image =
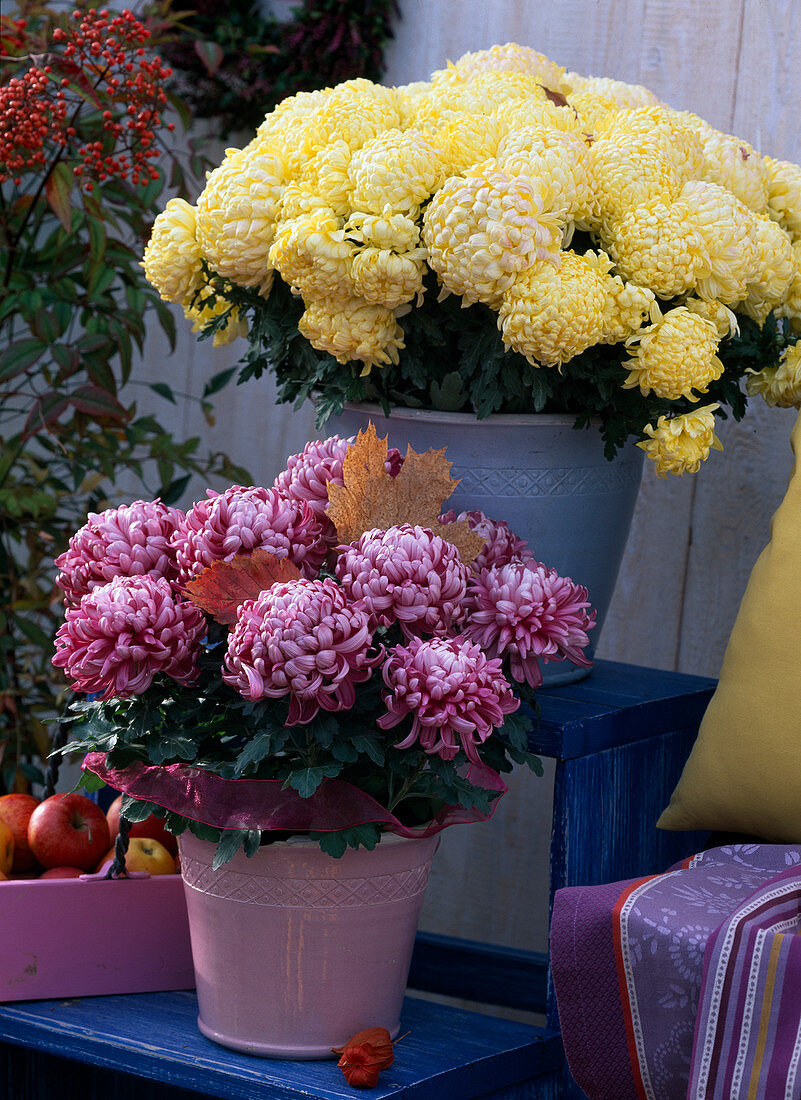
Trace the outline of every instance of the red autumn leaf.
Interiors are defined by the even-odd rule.
[[[219,68],[224,58],[224,51],[218,43],[212,41],[201,39],[196,39],[193,44],[195,52],[205,67],[208,76],[213,77]]]
[[[73,173],[64,162],[58,162],[46,178],[45,191],[47,201],[66,231],[70,232],[71,227],[72,211],[71,195],[73,187]]]
[[[380,1027],[374,1027],[357,1032],[342,1048],[333,1048],[333,1053],[342,1055],[338,1063],[348,1084],[356,1088],[372,1088],[377,1085],[380,1071],[391,1066],[394,1060],[393,1044],[387,1029]]]
[[[297,567],[287,558],[280,558],[262,549],[257,549],[249,553],[238,554],[229,561],[215,561],[198,576],[188,581],[185,587],[186,594],[190,600],[220,623],[229,626],[235,624],[238,607],[246,600],[257,598],[260,593],[275,583],[299,579],[301,574]]]

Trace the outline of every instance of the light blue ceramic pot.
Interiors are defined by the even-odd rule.
[[[471,414],[395,408],[387,419],[378,405],[348,405],[341,416],[328,422],[326,433],[350,436],[374,421],[380,437],[388,436],[389,444],[404,451],[408,443],[418,452],[447,446],[447,458],[453,463],[452,475],[463,479],[444,507],[458,511],[477,508],[493,519],[504,519],[519,536],[526,539],[537,559],[586,586],[598,617],[590,649],[595,650],[619,571],[642,474],[644,453],[632,443],[625,446],[611,463],[605,458],[599,429],[573,430],[573,416],[556,414],[498,414],[479,421]],[[546,685],[571,682],[587,673],[568,662],[546,664],[543,670]]]

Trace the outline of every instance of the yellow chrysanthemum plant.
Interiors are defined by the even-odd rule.
[[[422,82],[390,88],[361,79],[287,98],[269,114],[244,149],[228,149],[194,206],[173,199],[157,219],[143,259],[146,275],[164,299],[178,303],[201,334],[220,344],[247,335],[240,380],[274,370],[283,402],[315,398],[321,423],[348,401],[489,413],[549,411],[575,413],[578,428],[599,417],[609,458],[630,437],[640,444],[660,475],[694,472],[718,444],[715,416],[743,416],[749,395],[761,395],[770,405],[801,406],[797,341],[801,331],[801,167],[760,154],[740,138],[718,132],[696,115],[671,109],[644,87],[568,72],[532,48],[509,44],[465,55]]]

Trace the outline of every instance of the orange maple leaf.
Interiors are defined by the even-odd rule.
[[[246,600],[255,598],[264,590],[270,588],[272,584],[301,578],[301,574],[296,565],[287,558],[279,558],[261,548],[248,553],[242,553],[227,561],[215,561],[198,576],[191,579],[185,585],[185,593],[191,601],[221,624],[229,626],[235,623],[239,606]]]
[[[445,448],[418,453],[409,445],[399,474],[394,479],[385,468],[388,447],[387,438],[379,439],[374,424],[370,422],[367,429],[359,433],[354,443],[348,447],[343,460],[343,485],[328,484],[328,513],[342,542],[349,544],[371,529],[386,530],[392,526],[406,523],[427,528],[455,546],[465,564],[472,562],[483,547],[485,540],[470,529],[466,521],[443,525],[438,520],[444,502],[460,482],[450,476],[451,463],[445,458]]]

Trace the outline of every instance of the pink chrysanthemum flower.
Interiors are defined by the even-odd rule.
[[[452,509],[439,516],[439,521],[444,524],[467,521],[472,530],[485,537],[485,544],[478,556],[473,561],[472,568],[477,572],[484,568],[508,564],[512,561],[535,560],[526,540],[519,538],[504,521],[493,521],[479,510],[462,511],[458,514]]]
[[[333,435],[325,440],[309,442],[301,453],[291,456],[287,462],[287,468],[278,475],[273,486],[291,498],[306,501],[319,519],[326,518],[325,511],[328,504],[328,484],[343,485],[342,465],[345,453],[353,438],[346,439]],[[389,448],[385,468],[392,477],[397,476],[404,460],[398,448]]]
[[[451,761],[462,747],[471,762],[480,763],[476,747],[490,736],[494,728],[503,724],[504,716],[517,710],[520,704],[501,670],[501,660],[487,658],[478,645],[460,636],[455,638],[426,640],[412,638],[407,647],[395,646],[382,669],[387,690],[382,695],[389,712],[377,719],[379,727],[386,729],[395,726],[408,715],[413,715],[412,729],[408,736],[395,746],[401,749],[410,748],[417,740],[425,751]]]
[[[387,531],[373,530],[365,533],[355,542],[344,548],[337,562],[336,573],[350,601],[368,611],[373,626],[388,626],[397,621],[407,638],[423,633],[443,634],[462,619],[469,571],[463,564],[455,547],[429,529],[405,524],[391,527]]]
[[[326,557],[327,549],[322,526],[307,503],[290,499],[275,488],[233,486],[221,494],[207,489],[207,499],[196,503],[188,513],[172,541],[183,583],[217,560],[229,560],[239,553],[262,548],[278,557],[289,557],[306,577],[316,577]]]
[[[178,573],[174,552],[170,546],[170,539],[184,519],[183,511],[165,506],[159,499],[151,502],[138,501],[99,513],[89,513],[88,522],[71,537],[68,549],[54,560],[60,571],[56,583],[64,590],[66,603],[76,606],[82,596],[96,587],[104,585],[117,576],[141,576],[147,574],[175,581]]]
[[[52,664],[63,668],[77,690],[96,693],[106,700],[115,697],[125,698],[145,692],[157,674],[162,672],[183,683],[191,681],[197,673],[196,664],[200,643],[206,632],[205,617],[193,604],[176,599],[173,587],[166,579],[147,575],[134,577],[120,576],[84,595],[77,607],[67,607],[65,621],[58,630],[55,641],[56,649]]]
[[[589,606],[587,589],[559,576],[556,571],[533,561],[524,561],[485,569],[471,578],[466,601],[467,616],[466,633],[490,656],[508,659],[512,678],[536,688],[543,681],[538,659],[557,661],[568,658],[581,667],[590,667],[591,662],[582,651],[589,641],[587,631],[595,625],[596,611],[588,611]]]
[[[287,725],[304,724],[312,720],[320,708],[329,711],[349,710],[355,703],[354,684],[369,679],[373,668],[383,657],[383,651],[370,653],[372,636],[366,611],[349,605],[343,591],[332,579],[300,580],[272,585],[254,600],[245,601],[239,609],[237,623],[229,636],[223,679],[250,701],[290,696]]]

